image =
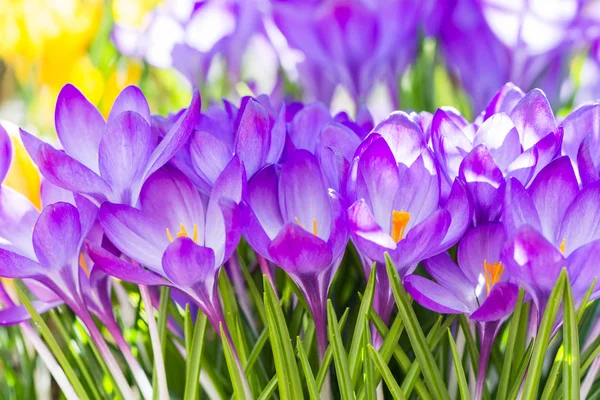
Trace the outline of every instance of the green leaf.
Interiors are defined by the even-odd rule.
[[[326,377],[333,357],[333,346],[329,345],[325,353],[317,374],[316,379],[317,387],[321,390],[323,386]],[[340,331],[343,330],[349,314],[349,309],[346,310],[339,321],[339,327]]]
[[[376,400],[377,398],[376,387],[377,385],[375,381],[374,372],[374,364],[369,354],[369,346],[371,346],[370,324],[368,319],[363,319],[364,328],[364,332],[362,336],[364,372],[364,384],[366,396],[366,400]]]
[[[525,373],[526,371],[533,347],[533,341],[531,341],[525,350],[522,358],[519,364],[519,367],[515,369],[515,379],[509,393],[508,400],[514,400],[518,397]],[[520,397],[523,399],[528,399],[524,397]]]
[[[34,323],[37,326],[52,352],[61,366],[80,399],[87,400],[89,399],[88,395],[82,385],[72,367],[67,360],[67,359],[47,325],[41,317],[19,285],[15,285],[15,288],[21,301],[31,316]]]
[[[197,398],[202,356],[203,348],[205,337],[207,322],[207,316],[199,310],[198,312],[193,334],[187,353],[186,366],[186,381],[184,393],[184,400],[194,400]],[[186,320],[189,313],[189,307],[186,314]]]
[[[400,282],[400,278],[396,269],[388,254],[386,254],[386,266],[390,282],[399,313],[404,321],[405,327],[417,359],[421,365],[423,375],[435,398],[449,400],[449,395],[431,350],[428,345],[424,334],[406,293]]]
[[[268,384],[257,400],[265,400],[272,399],[276,388],[278,387],[278,377],[279,376],[275,375]]]
[[[263,276],[264,296],[264,300],[270,335],[270,341],[273,352],[273,357],[278,378],[280,395],[283,400],[301,398],[303,398],[302,389],[294,352],[292,346],[288,328],[282,311],[273,288],[266,275]]]
[[[352,386],[352,382],[348,366],[348,361],[346,351],[343,345],[336,314],[330,299],[327,300],[327,310],[328,324],[327,328],[329,341],[333,347],[333,354],[335,367],[337,374],[338,384],[342,400],[349,400],[355,397]]]
[[[160,289],[160,301],[159,305],[157,326],[162,353],[162,360],[164,360],[165,349],[167,336],[167,322],[169,314],[168,307],[170,300],[170,287],[166,286],[162,286]],[[158,383],[157,367],[155,363],[153,370],[153,379],[152,383],[153,391],[153,399],[158,400],[159,396]]]
[[[359,355],[362,347],[361,340],[365,333],[365,328],[368,332],[369,325],[363,322],[368,320],[368,317],[374,295],[376,265],[373,265],[364,294],[362,297],[360,308],[357,315],[357,318],[348,357],[349,365],[352,381],[355,386],[358,379],[360,370]]]
[[[265,307],[262,298],[254,280],[251,275],[243,258],[241,255],[238,246],[238,257],[242,272],[248,285],[249,290],[252,300],[262,322],[263,326],[265,326],[267,322]]]
[[[595,277],[592,282],[592,283],[586,292],[582,300],[581,300],[579,308],[577,310],[577,323],[579,323],[580,322],[587,307],[589,303],[589,300],[594,290],[597,281],[597,277]]]
[[[385,382],[392,396],[396,400],[403,400],[405,399],[404,395],[401,390],[387,364],[378,352],[374,349],[372,345],[368,345],[368,349],[369,355],[371,359],[374,363]]]
[[[240,400],[250,399],[252,396],[246,382],[247,382],[246,378],[241,368],[238,360],[234,353],[227,335],[224,330],[222,322],[220,324],[220,335],[224,350],[227,366],[233,387],[234,397]]]
[[[563,328],[564,346],[565,348],[563,360],[563,397],[566,399],[579,399],[580,391],[580,353],[578,333],[577,315],[575,309],[574,301],[570,284],[567,277],[564,281],[563,312],[563,320],[564,318]]]
[[[309,397],[312,400],[320,400],[319,391],[317,387],[313,373],[305,351],[303,345],[299,336],[297,338],[297,346],[296,346],[299,358],[302,366],[308,389]]]
[[[466,400],[470,399],[469,390],[463,366],[461,361],[462,359],[458,352],[457,346],[451,333],[450,329],[447,329],[448,337],[452,356],[453,360],[454,369],[456,373],[457,377],[458,385],[460,393],[460,397],[462,400]]]
[[[507,397],[511,369],[514,353],[521,313],[523,306],[525,292],[520,288],[517,302],[508,327],[508,337],[506,349],[504,356],[503,364],[497,391],[496,394],[496,399],[503,400]]]
[[[466,344],[468,349],[473,370],[477,371],[478,368],[479,352],[475,338],[474,338],[468,321],[465,315],[459,315],[458,318],[459,324],[465,336]]]
[[[259,356],[264,346],[269,340],[269,329],[267,325],[265,327],[259,336],[249,356],[244,369],[246,374],[247,374],[251,371]]]
[[[539,385],[541,378],[542,370],[550,336],[563,295],[565,280],[567,280],[567,272],[563,269],[558,280],[553,289],[547,303],[535,341],[533,352],[523,390],[523,394],[522,398],[527,399],[537,398]]]

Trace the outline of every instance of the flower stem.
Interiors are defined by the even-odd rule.
[[[485,386],[486,374],[492,347],[498,327],[498,322],[490,322],[488,323],[482,323],[481,330],[481,341],[480,356],[477,374],[476,385],[475,399],[480,400],[482,399]]]

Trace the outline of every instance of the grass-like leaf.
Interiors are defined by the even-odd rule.
[[[298,354],[303,370],[308,390],[310,400],[319,400],[320,398],[314,375],[309,362],[300,337],[297,337],[297,346],[296,346]]]
[[[521,310],[522,312],[525,293],[523,289],[520,289],[516,305],[512,315],[510,323],[508,326],[508,339],[504,356],[502,368],[499,382],[496,394],[496,399],[503,400],[507,397],[512,364],[519,325],[521,318]]]
[[[372,345],[368,345],[369,356],[374,363],[385,382],[392,396],[396,400],[403,400],[405,399],[404,395],[395,378],[389,368],[387,364],[378,352],[374,349]]]
[[[364,328],[364,332],[362,336],[363,361],[364,365],[364,384],[366,396],[366,400],[373,400],[377,399],[376,387],[377,385],[375,381],[374,372],[374,364],[369,354],[369,346],[371,346],[370,324],[368,319],[363,319]]]
[[[349,400],[354,399],[355,396],[352,387],[352,382],[349,369],[347,355],[342,340],[336,314],[330,299],[327,302],[328,332],[328,337],[330,342],[333,347],[333,354],[335,367],[337,374],[339,390],[343,400]]]
[[[164,360],[167,335],[167,322],[169,314],[168,307],[170,300],[170,287],[166,286],[160,287],[160,300],[158,312],[158,320],[157,325],[159,340],[162,352],[161,360]],[[153,377],[152,381],[153,391],[153,399],[158,400],[160,391],[158,389],[159,385],[158,378],[158,367],[155,362],[153,370]]]
[[[186,366],[186,383],[184,393],[184,400],[195,400],[197,397],[203,347],[204,345],[205,335],[207,323],[207,317],[200,311],[198,311],[194,331],[192,335],[187,353]],[[189,318],[189,308],[186,313],[186,326]]]
[[[333,347],[330,343],[323,357],[316,379],[317,386],[320,392],[322,388],[328,373],[333,357]],[[343,330],[349,314],[349,309],[346,309],[339,321],[339,327],[340,331]]]
[[[510,400],[516,400],[519,394],[523,379],[526,371],[533,347],[533,341],[531,341],[528,346],[524,351],[523,356],[519,364],[518,368],[515,369],[515,379],[512,386],[507,398]],[[526,399],[525,397],[521,397],[522,399]]]
[[[242,371],[238,360],[235,355],[228,338],[221,323],[220,328],[220,335],[224,350],[227,365],[233,388],[235,398],[242,400],[252,398],[252,395],[246,383],[247,381],[245,376]]]
[[[538,397],[538,392],[542,370],[548,344],[555,320],[563,295],[565,282],[567,279],[567,272],[563,269],[551,293],[544,313],[541,322],[535,341],[533,352],[523,390],[522,398],[527,399],[533,399]]]
[[[568,399],[579,399],[580,391],[580,374],[579,370],[580,364],[580,354],[577,318],[571,286],[567,277],[564,281],[563,312],[563,329],[564,347],[565,349],[563,359],[563,398]]]
[[[467,400],[470,398],[469,394],[469,390],[464,370],[462,363],[462,359],[458,352],[458,350],[450,329],[447,329],[448,339],[453,360],[453,363],[457,378],[460,395],[461,400]]]
[[[435,398],[449,400],[449,395],[438,367],[413,309],[408,299],[408,296],[400,282],[400,278],[396,269],[390,257],[386,253],[386,266],[390,283],[398,309],[400,315],[404,321],[405,327],[416,356],[420,363],[423,375]]]

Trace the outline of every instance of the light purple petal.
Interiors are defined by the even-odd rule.
[[[268,234],[266,233],[264,228],[252,209],[245,201],[240,206],[240,210],[241,218],[244,222],[243,227],[243,233],[245,238],[251,247],[259,254],[267,259],[272,260],[268,250],[271,240]],[[276,230],[274,238],[278,232],[279,234],[279,230]]]
[[[337,123],[329,123],[322,129],[319,142],[320,142],[320,147],[319,151],[322,151],[327,148],[335,149],[341,153],[345,159],[350,160],[352,159],[354,154],[360,143],[360,139],[352,130],[341,124]]]
[[[114,119],[122,113],[127,111],[131,111],[137,113],[146,121],[148,125],[152,124],[149,106],[145,97],[141,90],[135,86],[128,86],[122,90],[114,102],[108,117],[107,123],[111,123]]]
[[[553,161],[540,172],[534,180],[529,188],[529,192],[537,210],[543,234],[547,238],[554,244],[560,244],[562,238],[557,237],[560,224],[565,214],[566,205],[570,205],[579,192],[578,183],[570,161],[568,157],[564,156]]]
[[[600,104],[592,104],[590,105],[585,105],[570,113],[561,124],[563,132],[562,154],[569,156],[571,160],[576,160],[579,148],[584,138],[589,137],[591,154],[592,160],[595,160],[596,170],[600,163],[600,123]]]
[[[594,241],[579,248],[572,252],[567,259],[569,278],[572,288],[575,301],[581,300],[584,295],[591,285],[594,279],[598,277],[598,266],[597,257],[600,251],[600,241]],[[600,293],[597,283],[592,297],[597,298]]]
[[[328,108],[322,103],[316,102],[307,105],[295,115],[289,127],[289,134],[294,146],[298,149],[305,149],[311,152],[314,152],[319,135],[325,124],[332,120]]]
[[[565,213],[558,235],[559,240],[565,239],[565,255],[569,255],[573,251],[579,247],[590,242],[600,239],[600,182],[588,186],[582,190],[569,206],[563,205],[563,207],[567,207]]]
[[[472,148],[472,144],[462,130],[450,117],[444,110],[438,109],[434,114],[431,128],[433,148],[449,180],[453,181],[458,174],[460,165],[465,156]]]
[[[373,214],[364,200],[357,200],[348,210],[348,228],[352,238],[359,251],[364,255],[373,260],[385,262],[384,252],[390,252],[396,248],[396,244],[388,232],[382,230],[375,220]]]
[[[459,266],[474,287],[478,286],[484,274],[484,261],[491,264],[500,261],[501,252],[505,243],[505,233],[502,225],[497,223],[477,226],[467,233],[458,245],[457,258]]]
[[[35,277],[48,274],[48,269],[36,262],[28,258],[22,256],[10,251],[0,248],[0,277],[16,279]]]
[[[71,265],[77,262],[79,256],[81,240],[82,236],[81,225],[78,211],[76,207],[68,203],[56,203],[48,206],[43,210],[34,227],[32,239],[35,252],[37,258],[42,265],[58,270],[63,267]],[[57,242],[57,238],[60,238],[60,242]]]
[[[39,215],[37,208],[23,195],[8,187],[0,187],[0,222],[0,248],[4,248],[30,258],[36,258],[32,246],[32,231]]]
[[[80,91],[71,84],[67,84],[62,89],[58,96],[55,113],[55,121],[56,129],[60,142],[67,153],[72,157],[93,171],[98,172],[98,151],[101,139],[104,132],[105,124],[104,119],[100,113],[84,96]]]
[[[287,135],[285,115],[285,107],[283,104],[277,116],[271,131],[271,143],[267,157],[266,161],[268,164],[277,163],[279,160],[283,152]]]
[[[503,171],[507,170],[512,161],[518,157],[521,153],[521,145],[518,132],[510,118],[504,112],[493,116],[486,120],[481,126],[477,132],[473,145],[474,147],[483,144],[488,148],[499,168]]]
[[[591,140],[589,136],[582,140],[579,150],[577,154],[577,164],[579,176],[582,183],[584,187],[599,180],[600,178],[592,157],[592,154],[590,146]]]
[[[328,241],[328,244],[332,251],[333,258],[336,259],[342,256],[346,248],[348,241],[348,230],[347,215],[344,200],[340,194],[332,190],[329,192],[332,214],[331,229]]]
[[[531,196],[519,181],[515,178],[510,178],[507,182],[505,189],[502,220],[506,231],[509,237],[516,233],[519,228],[524,225],[530,225],[537,231],[542,232],[540,220],[535,204]]]
[[[434,312],[446,314],[461,314],[471,312],[469,306],[465,305],[459,297],[444,287],[430,280],[420,276],[414,275],[409,275],[404,280],[404,284],[407,291],[414,299],[420,305]]]
[[[481,306],[476,311],[471,314],[470,319],[474,321],[483,322],[488,322],[499,321],[512,313],[517,300],[518,292],[518,286],[510,283],[496,283]]]
[[[310,273],[318,273],[323,271],[331,266],[333,261],[333,256],[331,250],[325,241],[318,237],[308,232],[295,223],[288,223],[283,228],[279,234],[273,241],[269,247],[269,252],[276,264],[290,274],[300,275]]]
[[[462,182],[456,180],[451,187],[447,202],[444,208],[450,213],[451,218],[451,222],[445,237],[439,246],[439,248],[445,250],[455,244],[464,234],[472,222],[473,210]]]
[[[496,113],[503,112],[509,114],[525,95],[522,90],[512,83],[510,82],[504,85],[496,94],[485,110],[484,120],[486,120]]]
[[[219,175],[230,161],[233,156],[233,154],[224,143],[213,135],[207,132],[197,131],[194,134],[190,142],[190,153],[192,165],[198,174],[203,178],[212,186]]]
[[[515,106],[510,115],[520,135],[522,144],[524,149],[528,149],[549,133],[556,129],[556,122],[550,105],[544,93],[538,89],[534,89],[526,94],[520,102]]]
[[[28,321],[31,319],[31,315],[23,305],[22,305],[5,308],[0,311],[0,326],[8,326],[15,325],[22,322]],[[33,306],[40,315],[64,303],[62,300],[49,303],[41,301],[35,300],[31,302]]]
[[[248,176],[251,176],[263,166],[266,161],[269,151],[271,142],[270,121],[269,115],[265,108],[253,99],[249,99],[240,111],[241,116],[236,136],[235,153],[245,165]]]
[[[409,115],[401,111],[393,113],[375,127],[372,131],[377,133],[386,140],[393,154],[396,161],[409,167],[419,156],[425,147],[424,135],[420,128]]]
[[[246,199],[255,216],[269,238],[273,239],[278,233],[284,223],[279,205],[278,190],[278,178],[275,166],[267,166],[256,174],[249,180]]]
[[[198,245],[188,238],[179,238],[170,245],[165,252],[162,259],[162,264],[166,275],[174,284],[184,287],[191,287],[197,284],[202,284],[214,276],[216,266],[214,253],[212,249]]]
[[[422,262],[425,269],[437,282],[455,295],[466,305],[471,309],[475,309],[478,305],[475,290],[476,288],[470,280],[458,266],[454,262],[448,253],[444,252],[427,259]]]

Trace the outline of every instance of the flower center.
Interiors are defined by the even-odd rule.
[[[392,214],[392,224],[391,235],[392,239],[397,243],[404,238],[405,230],[410,220],[410,213],[402,210],[398,211],[393,209]]]
[[[180,226],[180,231],[176,234],[176,238],[183,237],[190,237],[183,223],[181,223]],[[198,234],[197,225],[193,223],[193,229],[192,240],[196,243],[198,243]],[[171,243],[174,242],[174,239],[169,229],[170,228],[166,228],[166,233],[168,238]]]
[[[566,242],[566,238],[563,238],[559,246],[559,248],[560,252],[564,255],[565,254]]]
[[[488,263],[485,259],[484,261],[484,271],[486,287],[486,291],[488,295],[495,284],[499,282],[503,274],[505,269],[501,262]]]
[[[312,230],[313,235],[317,236],[318,235],[317,220],[315,219],[313,219]],[[302,228],[306,230],[300,221],[298,217],[295,217],[295,220],[298,225]]]

